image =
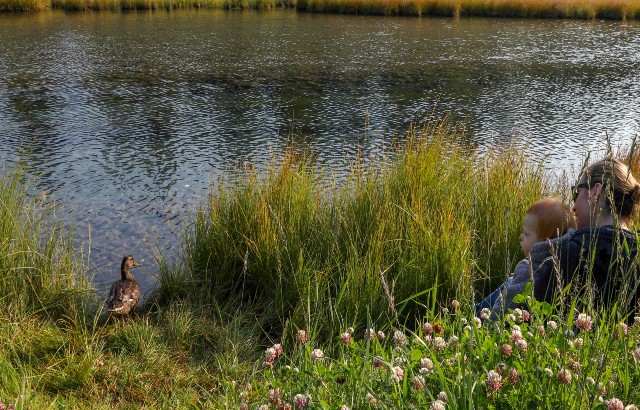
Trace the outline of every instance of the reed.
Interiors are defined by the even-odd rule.
[[[296,9],[314,12],[327,12],[357,14],[390,15],[423,16],[473,16],[496,17],[537,18],[600,19],[608,19],[621,20],[639,18],[640,0],[619,0],[615,1],[601,0],[589,1],[581,0],[453,0],[298,0]]]
[[[69,10],[161,10],[200,8],[215,9],[267,9],[285,6],[287,3],[280,0],[49,0],[51,8]],[[9,0],[12,1],[25,1],[23,0]]]
[[[463,132],[444,120],[433,124],[411,128],[406,137],[407,142],[396,147],[384,161],[365,164],[356,160],[345,179],[338,183],[339,175],[315,167],[311,157],[289,151],[262,176],[252,169],[242,169],[238,177],[221,182],[208,205],[198,214],[193,231],[186,238],[185,263],[181,277],[185,285],[176,287],[174,275],[161,276],[161,293],[171,300],[171,293],[183,287],[194,289],[200,299],[224,303],[231,298],[250,306],[259,306],[266,328],[280,331],[289,320],[300,326],[315,317],[323,330],[334,330],[345,320],[362,324],[368,316],[378,320],[388,320],[397,310],[404,319],[423,311],[428,301],[420,297],[421,292],[437,286],[440,297],[472,301],[477,286],[483,294],[503,280],[520,256],[518,241],[523,216],[527,207],[549,190],[541,173],[526,164],[523,156],[510,150],[480,155],[466,140]],[[385,298],[385,284],[396,299],[393,305]]]

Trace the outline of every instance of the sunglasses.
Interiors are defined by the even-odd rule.
[[[590,189],[590,186],[588,182],[585,182],[581,183],[577,184],[579,185],[573,186],[571,187],[572,193],[572,200],[575,204],[575,202],[579,194],[579,190],[582,188],[585,188]]]

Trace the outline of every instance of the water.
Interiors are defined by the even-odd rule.
[[[240,161],[263,165],[274,151],[292,141],[311,146],[322,163],[340,168],[360,149],[365,156],[379,154],[393,133],[401,133],[409,123],[434,110],[464,119],[474,140],[486,148],[525,141],[534,160],[543,160],[548,168],[571,169],[587,150],[602,149],[607,135],[615,146],[626,145],[640,130],[640,22],[619,22],[487,19],[396,18],[322,15],[279,10],[267,12],[196,11],[125,13],[46,13],[0,16],[0,159],[11,162],[26,150],[31,151],[30,172],[38,176],[37,187],[63,203],[67,219],[75,223],[79,246],[91,262],[97,287],[103,291],[118,275],[119,260],[129,252],[146,263],[138,272],[145,291],[154,285],[154,253],[177,254],[183,230],[207,195],[210,182]]]

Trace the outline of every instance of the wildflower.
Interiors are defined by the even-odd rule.
[[[296,394],[293,399],[294,405],[297,408],[302,408],[306,407],[309,401],[310,397],[302,394]]]
[[[516,368],[510,368],[507,375],[507,382],[513,385],[515,385],[518,381],[520,376]]]
[[[634,404],[630,404],[628,405],[623,409],[626,410],[638,410],[638,407]]]
[[[351,335],[349,332],[345,332],[341,334],[341,340],[343,344],[347,344],[347,345],[351,343]]]
[[[324,356],[323,351],[320,349],[314,349],[311,353],[311,359],[317,361],[317,362],[321,362],[323,360]]]
[[[430,405],[429,410],[444,410],[446,409],[445,404],[444,402],[440,400],[436,400]]]
[[[270,395],[269,400],[270,403],[275,405],[277,406],[281,405],[282,401],[281,400],[281,392],[279,388],[273,389],[273,388],[268,390]]]
[[[472,328],[470,325],[465,326],[463,329],[465,332],[471,332]]]
[[[616,398],[611,398],[607,403],[607,409],[610,410],[624,410],[624,405],[622,401],[620,399]]]
[[[449,309],[447,307],[443,307],[441,311],[443,315],[448,315],[449,313]]]
[[[548,321],[547,323],[547,327],[551,328],[550,329],[555,331],[556,330],[558,326],[556,322],[554,321]]]
[[[545,368],[544,371],[547,375],[549,377],[553,377],[553,371],[551,369],[547,368]]]
[[[579,372],[581,369],[581,365],[579,362],[572,359],[569,359],[568,366],[571,371],[575,372]]]
[[[523,309],[522,312],[522,318],[524,322],[528,322],[530,318],[531,315],[530,314],[528,311]]]
[[[384,340],[386,336],[384,332],[380,330],[380,331],[377,332],[377,335],[379,340]]]
[[[420,375],[417,375],[412,378],[412,385],[413,389],[417,391],[421,391],[424,390],[425,386],[425,381],[424,377]]]
[[[517,323],[522,323],[524,320],[524,316],[523,311],[519,308],[517,308],[513,310],[513,314],[515,319],[514,321]]]
[[[584,339],[579,337],[574,340],[574,344],[576,348],[581,349],[583,348],[584,344]]]
[[[398,382],[402,381],[404,377],[404,370],[402,367],[398,366],[394,366],[391,370],[391,377],[393,381]]]
[[[355,330],[353,327],[348,327],[347,332],[351,334],[353,334]]]
[[[340,408],[340,410],[351,410],[350,407],[349,407],[346,405],[342,405]]]
[[[261,405],[258,408],[258,410],[269,410],[269,406],[265,404]]]
[[[459,301],[454,299],[451,303],[451,307],[453,310],[457,310],[460,306],[460,302]]]
[[[634,325],[640,325],[640,316],[635,316],[634,319]]]
[[[301,329],[297,331],[297,338],[298,342],[302,344],[306,344],[308,340],[306,331]]]
[[[444,350],[446,347],[446,343],[443,337],[435,337],[433,340],[433,345],[435,350],[440,351]]]
[[[523,337],[521,332],[519,328],[516,329],[515,326],[511,333],[510,338],[511,342],[515,343],[518,340],[522,339]]]
[[[420,373],[430,372],[434,370],[434,365],[433,361],[429,358],[422,358],[419,363],[420,371]]]
[[[557,377],[560,382],[564,384],[570,384],[572,379],[572,375],[570,370],[566,369],[562,369],[557,373]]]
[[[441,334],[445,331],[444,330],[442,326],[442,325],[436,322],[436,323],[433,324],[433,329],[436,334]]]
[[[466,326],[468,324],[468,320],[465,318],[461,318],[460,321],[461,325]]]
[[[266,360],[270,362],[276,361],[275,360],[277,356],[276,351],[277,350],[272,347],[268,348],[267,348],[265,352],[265,360]]]
[[[510,314],[508,314],[507,317],[508,321],[512,322],[516,322],[516,318],[514,314],[512,313]]]
[[[487,384],[493,391],[497,391],[502,385],[502,377],[499,373],[494,370],[490,370],[488,373],[487,378]]]
[[[574,324],[581,330],[586,331],[591,330],[593,322],[592,317],[584,313],[580,313],[574,321]]]
[[[512,347],[510,344],[506,343],[504,343],[501,348],[502,355],[509,356],[512,354]]]
[[[408,344],[407,343],[407,337],[402,331],[398,330],[394,332],[393,336],[392,341],[396,346],[400,346]]]
[[[365,399],[370,405],[374,406],[377,404],[377,400],[375,396],[374,397],[371,393],[367,393],[365,397]]]
[[[446,392],[442,391],[436,396],[437,400],[439,400],[443,402],[447,402],[448,400]]]
[[[480,329],[482,326],[482,320],[480,318],[476,317],[473,318],[476,328]]]
[[[481,320],[485,320],[489,319],[491,311],[487,308],[483,308],[480,313],[480,318]]]
[[[425,335],[423,339],[426,344],[431,344],[433,339],[431,335]]]
[[[394,364],[398,365],[399,366],[404,364],[405,360],[403,357],[395,357],[394,360]]]
[[[249,408],[248,404],[243,402],[239,406],[239,410],[248,410]],[[0,405],[0,410],[4,410],[4,405]]]
[[[282,345],[279,343],[275,344],[274,344],[272,348],[274,349],[275,355],[277,357],[279,357],[283,352]]]
[[[429,322],[425,322],[422,326],[422,328],[423,334],[428,335],[432,333],[433,331],[433,327]]]
[[[376,333],[374,329],[372,328],[368,328],[370,329],[365,330],[364,335],[364,339],[368,339],[371,341],[373,341],[375,339],[376,335]]]
[[[452,335],[449,339],[447,343],[449,346],[453,346],[455,347],[459,345],[459,339],[456,335]]]
[[[377,367],[381,367],[385,364],[384,363],[381,357],[377,356],[373,358],[373,363],[374,367],[379,368]]]
[[[527,350],[527,343],[525,339],[519,339],[518,341],[517,339],[515,343],[516,347],[517,347],[524,352]]]
[[[536,329],[538,333],[538,334],[543,335],[547,332],[546,331],[544,327],[542,326],[538,326]]]
[[[633,356],[635,362],[640,362],[640,347],[638,348],[637,348],[632,352],[632,356]]]

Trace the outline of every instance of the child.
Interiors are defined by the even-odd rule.
[[[533,204],[526,212],[520,242],[525,258],[517,264],[514,272],[510,278],[491,294],[476,306],[477,315],[483,308],[491,308],[491,313],[490,317],[494,320],[502,316],[503,312],[518,306],[513,300],[515,296],[523,292],[526,286],[530,282],[534,272],[544,260],[551,256],[551,247],[560,240],[568,239],[577,226],[573,213],[569,207],[556,198],[544,198]]]

